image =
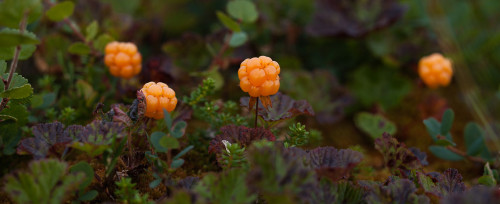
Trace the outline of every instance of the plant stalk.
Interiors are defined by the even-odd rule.
[[[257,99],[255,107],[255,118],[254,127],[257,128],[258,120],[258,109],[259,101],[259,97],[257,97]]]
[[[448,146],[445,148],[467,159],[474,162],[481,163],[485,163],[487,162],[483,159],[479,157],[472,156],[466,155],[468,154],[456,148],[451,146]]]
[[[18,64],[19,56],[21,49],[21,45],[17,45],[14,54],[10,67],[7,81],[3,81],[4,85],[4,91],[8,90],[9,87],[11,83],[13,75],[14,74]],[[25,12],[22,20],[20,23],[20,34],[23,34],[25,30],[27,22],[27,14],[29,13]],[[0,111],[2,111],[6,106],[9,100],[8,98],[3,98],[1,103],[0,104]]]

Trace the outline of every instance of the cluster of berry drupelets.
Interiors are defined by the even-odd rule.
[[[145,84],[141,90],[144,95],[146,103],[146,107],[145,116],[151,118],[160,119],[164,117],[163,109],[165,109],[169,112],[173,111],[177,104],[177,99],[175,95],[175,91],[167,86],[165,83],[160,82],[156,83],[154,82],[150,82]]]
[[[251,97],[249,105],[252,109],[253,103],[257,97],[261,99],[263,104],[265,107],[272,106],[269,96],[277,93],[279,89],[280,85],[280,81],[279,75],[280,71],[280,67],[278,63],[270,58],[265,56],[261,56],[248,59],[246,59],[242,62],[238,71],[238,76],[240,80],[240,88],[245,92],[249,93]]]
[[[105,50],[105,57],[104,59],[105,63],[109,68],[110,73],[114,76],[123,78],[127,79],[132,77],[138,74],[141,70],[141,63],[142,59],[141,55],[138,51],[137,47],[133,43],[115,42],[111,42],[106,45]]]
[[[431,88],[436,88],[440,86],[448,86],[451,80],[453,73],[452,64],[450,60],[443,57],[440,53],[436,53],[429,56],[424,57],[420,60],[419,65],[418,72],[421,78],[426,85]]]

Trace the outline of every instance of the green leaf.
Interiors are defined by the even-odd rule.
[[[4,115],[0,114],[0,120],[2,123],[2,124],[6,121],[11,120],[15,122],[17,122],[17,118],[14,117],[10,115]]]
[[[43,160],[31,162],[27,170],[17,172],[15,176],[11,175],[7,176],[4,188],[6,193],[9,194],[15,203],[66,203],[65,201],[73,196],[79,184],[85,176],[81,173],[73,174],[68,174],[67,169],[67,163],[53,159],[49,159],[47,160]]]
[[[0,2],[0,25],[6,26],[12,28],[18,28],[21,21],[25,13],[28,13],[27,24],[31,23],[39,19],[42,13],[43,8],[42,7],[41,0],[4,0]]]
[[[14,75],[12,77],[11,83],[9,87],[9,89],[13,89],[24,85],[28,83],[28,80],[20,75],[16,73],[14,73]],[[4,83],[0,83],[0,90],[4,90]],[[8,73],[4,73],[3,76],[4,79],[7,79],[8,77]]]
[[[90,185],[94,177],[94,170],[87,162],[83,161],[80,162],[74,165],[69,169],[71,173],[82,172],[83,172],[85,176],[84,180],[80,184],[79,189],[82,190],[83,190]]]
[[[90,190],[92,191],[89,191],[84,194],[77,199],[80,201],[90,201],[96,198],[98,194],[99,193],[95,190]]]
[[[454,161],[459,161],[464,159],[465,158],[451,151],[444,147],[440,146],[430,146],[429,149],[436,157],[447,160]]]
[[[36,35],[28,31],[24,31],[22,34],[18,29],[5,28],[0,31],[0,47],[11,47],[24,44],[38,44],[39,40],[37,39]]]
[[[173,124],[172,119],[170,114],[167,110],[166,112],[166,109],[163,109],[164,113],[164,120],[165,124],[170,132],[171,130],[172,132],[172,122]]]
[[[179,138],[183,136],[185,131],[185,129],[187,125],[188,124],[184,121],[179,121],[181,122],[176,123],[171,132],[172,136],[176,138]]]
[[[440,131],[441,135],[446,135],[450,130],[452,126],[454,118],[454,113],[452,109],[447,109],[444,113],[441,122],[441,126]]]
[[[151,138],[150,140],[151,144],[155,149],[158,152],[166,152],[167,150],[168,149],[164,147],[160,144],[160,140],[164,137],[166,137],[166,134],[162,132],[155,132],[151,134]]]
[[[141,1],[139,0],[127,0],[127,2],[125,4],[123,0],[104,0],[102,1],[110,4],[113,11],[120,13],[133,14],[141,5]]]
[[[184,160],[182,159],[175,159],[177,160],[173,160],[171,164],[171,168],[178,168],[184,164]]]
[[[26,106],[18,104],[9,104],[9,108],[7,108],[3,109],[0,113],[0,115],[2,115],[5,117],[10,117],[18,119],[16,125],[9,125],[9,127],[16,128],[22,127],[24,125],[28,122],[28,118],[29,114],[27,110]],[[0,132],[2,131],[1,129]]]
[[[105,46],[110,42],[114,41],[114,38],[112,37],[108,34],[101,34],[94,42],[94,47],[98,50],[102,52],[104,52]]]
[[[7,68],[7,64],[4,60],[0,60],[0,75],[3,75],[5,72]]]
[[[159,142],[161,146],[166,148],[167,149],[176,149],[180,147],[180,145],[177,139],[173,137],[167,136],[165,136],[161,138]]]
[[[447,139],[440,139],[438,140],[434,143],[440,146],[456,146],[456,144],[454,142]]]
[[[90,52],[90,48],[85,44],[81,42],[75,42],[77,43],[73,43],[68,49],[68,53],[69,52],[73,54],[82,55],[88,55]]]
[[[226,27],[231,30],[235,32],[239,32],[241,30],[240,25],[224,13],[220,11],[217,11],[216,14],[218,18],[224,25]]]
[[[440,128],[441,124],[435,119],[433,118],[429,118],[423,121],[423,122],[426,127],[427,130],[431,137],[434,141],[437,141],[437,136],[438,136],[440,132]]]
[[[49,19],[53,21],[59,21],[63,20],[68,17],[72,15],[75,7],[74,3],[70,1],[63,1],[65,2],[61,2],[53,6],[48,10],[47,10],[46,14]]]
[[[20,99],[28,97],[33,94],[33,89],[30,84],[28,84],[22,85],[24,86],[13,88],[8,88],[10,89],[1,93],[0,92],[0,97],[4,98],[15,99]]]
[[[233,0],[235,1],[230,1],[227,5],[227,11],[231,16],[244,22],[251,23],[257,20],[258,14],[255,4],[251,1],[247,0]]]
[[[94,20],[93,22],[86,27],[86,40],[87,42],[93,40],[96,36],[98,32],[99,26],[97,22],[97,21]]]
[[[478,183],[491,187],[496,186],[497,182],[495,178],[496,175],[497,177],[497,172],[494,172],[491,168],[489,164],[489,162],[487,162],[484,167],[484,171],[483,176],[482,176],[478,179]]]
[[[188,152],[195,147],[192,145],[191,145],[187,147],[176,155],[177,156],[173,157],[173,160],[175,160],[179,158]]]
[[[484,175],[482,176],[478,179],[478,183],[486,186],[492,187],[496,185],[496,181],[490,176],[488,175]]]
[[[363,132],[369,135],[373,138],[375,139],[381,137],[384,132],[386,132],[392,135],[395,134],[397,129],[395,124],[387,119],[380,115],[363,112],[356,115],[355,120],[356,127],[360,128]]]
[[[231,36],[229,43],[230,46],[233,47],[237,47],[243,45],[248,39],[248,37],[246,33],[242,31],[243,32],[234,32]]]
[[[149,185],[150,188],[155,188],[160,184],[161,184],[162,179],[160,178],[158,179],[157,179],[151,182]]]
[[[383,68],[377,68],[364,66],[357,69],[352,73],[352,77],[348,85],[356,99],[360,104],[366,107],[370,107],[374,104],[379,104],[385,111],[400,104],[403,99],[412,89],[412,84],[408,78],[390,68],[385,67]]]
[[[466,126],[464,132],[464,138],[466,146],[467,151],[467,155],[475,156],[482,152],[481,151],[481,150],[486,148],[484,141],[483,131],[480,126],[476,123],[472,122],[469,122]]]
[[[21,50],[19,54],[19,60],[24,60],[30,58],[35,50],[36,50],[36,46],[31,44],[24,44],[26,45],[21,45]],[[10,47],[0,47],[0,59],[6,60],[10,60],[13,58],[15,50],[16,47],[14,46]]]

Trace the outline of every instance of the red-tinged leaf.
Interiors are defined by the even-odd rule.
[[[180,107],[179,109],[176,109],[176,113],[177,113],[174,119],[173,120],[173,124],[176,124],[177,122],[190,120],[193,112],[193,110],[189,108],[183,107],[185,108]]]
[[[225,147],[222,142],[223,139],[231,143],[237,143],[244,147],[248,146],[254,141],[265,139],[271,141],[275,141],[275,136],[268,130],[261,127],[255,128],[248,128],[244,126],[228,125],[229,126],[224,126],[220,129],[221,133],[214,138],[210,143],[209,150],[210,153],[218,153],[222,151]]]
[[[413,182],[407,179],[393,179],[383,184],[367,186],[369,191],[368,195],[366,195],[365,200],[368,203],[427,203],[431,203],[428,197],[424,195],[418,195],[416,190],[418,190]]]
[[[34,137],[22,139],[17,149],[18,154],[32,154],[35,159],[41,159],[46,157],[50,153],[61,153],[65,145],[72,141],[72,138],[65,132],[63,123],[57,122],[53,123],[37,124],[32,128]]]
[[[448,204],[457,204],[478,203],[500,203],[500,199],[499,192],[500,194],[498,187],[489,187],[481,185],[477,185],[472,187],[472,188],[465,192],[453,193],[443,198],[439,203]]]
[[[402,6],[395,0],[373,1],[368,1],[354,0],[350,1],[334,0],[318,0],[315,5],[316,9],[312,19],[307,27],[307,32],[315,36],[341,36],[358,37],[363,36],[372,31],[386,27],[391,25],[401,18],[405,12],[406,8]]]
[[[225,140],[231,143],[238,143],[241,147],[246,147],[254,141],[262,140],[264,139],[270,141],[275,141],[275,136],[268,130],[261,127],[255,128],[248,128],[244,126],[228,125],[229,126],[224,126],[220,129],[221,133],[214,138],[210,143],[209,149],[209,153],[213,153],[217,155],[217,159],[219,162],[222,151],[225,151],[225,147],[221,140]]]
[[[113,122],[123,123],[126,126],[128,126],[132,125],[133,121],[131,119],[127,114],[127,113],[122,110],[118,104],[114,104],[112,105],[111,106],[111,110],[112,110],[114,114],[113,115]]]
[[[384,132],[383,136],[375,140],[375,148],[384,155],[385,165],[390,168],[393,173],[400,174],[404,177],[408,176],[409,171],[413,169],[418,169],[422,167],[422,162],[412,151],[408,149],[404,143],[400,143],[394,138],[388,134]]]
[[[123,123],[115,122],[110,122],[98,121],[96,120],[87,125],[80,130],[76,133],[75,137],[79,142],[84,143],[88,143],[101,145],[108,144],[114,136],[115,137],[120,138],[125,136],[125,127]]]
[[[281,93],[276,93],[278,94],[272,95],[270,100],[272,104],[272,108],[266,109],[262,103],[259,103],[258,109],[258,115],[262,117],[265,121],[277,121],[292,118],[299,115],[304,114],[312,116],[315,114],[311,106],[308,102],[304,100],[300,100],[296,101],[288,96]],[[250,97],[242,97],[240,100],[240,105],[246,107],[249,103]]]
[[[438,182],[443,194],[446,195],[450,193],[460,193],[465,191],[465,184],[462,182],[463,178],[457,169],[453,169],[452,168],[448,169],[439,177]]]
[[[308,152],[308,156],[307,157],[309,164],[308,166],[315,170],[318,176],[327,178],[333,181],[337,181],[341,179],[345,179],[349,177],[350,170],[360,163],[363,157],[361,153],[353,150],[347,149],[341,149],[339,150],[333,147],[319,147]]]

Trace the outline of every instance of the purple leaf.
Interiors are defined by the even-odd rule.
[[[46,157],[50,153],[61,153],[64,149],[66,144],[72,141],[72,139],[64,130],[64,125],[59,122],[52,123],[38,124],[32,127],[34,137],[22,139],[17,149],[18,154],[24,154],[28,153],[33,155],[35,159],[41,159]]]
[[[459,172],[455,169],[449,168],[439,177],[439,186],[441,187],[442,191],[445,195],[448,193],[457,193],[464,192],[465,190],[465,184],[462,182],[463,178]]]
[[[220,128],[221,133],[211,140],[210,145],[208,149],[209,153],[213,153],[217,155],[217,160],[220,161],[221,154],[224,149],[225,152],[225,147],[221,140],[225,140],[231,143],[238,143],[241,147],[245,147],[249,146],[252,142],[265,139],[269,141],[275,141],[275,136],[268,130],[261,127],[255,128],[248,128],[244,126],[228,125]]]
[[[460,192],[452,193],[441,200],[441,203],[446,204],[461,204],[484,203],[500,203],[500,193],[498,187],[488,187],[479,185],[481,186],[474,186],[469,190],[464,192]]]
[[[425,152],[419,151],[421,150],[415,147],[412,147],[408,149],[417,157],[417,158],[421,164],[423,166],[427,166],[429,164],[427,160],[427,156]]]
[[[407,177],[410,170],[414,169],[418,169],[422,167],[421,162],[418,157],[413,154],[414,153],[405,147],[407,146],[403,143],[400,143],[394,138],[385,132],[382,137],[375,139],[375,147],[384,157],[385,165],[390,168],[392,172],[397,174],[401,173],[403,177]]]
[[[308,102],[304,100],[299,100],[297,101],[279,92],[271,97],[272,107],[273,108],[265,109],[261,102],[259,103],[258,110],[258,115],[262,117],[266,121],[277,121],[292,118],[299,115],[304,114],[312,116],[315,114],[311,106]],[[240,100],[240,105],[248,108],[250,97],[242,97]]]
[[[100,121],[96,120],[87,125],[83,128],[76,134],[76,138],[77,138],[79,142],[85,143],[100,144],[107,144],[115,136],[118,138],[125,136],[125,127],[123,123],[115,122],[108,122]]]
[[[414,183],[407,179],[398,179],[389,182],[385,185],[377,185],[379,186],[373,185],[369,186],[370,193],[366,196],[365,201],[368,203],[430,203],[429,198],[424,195],[416,195],[417,189]]]
[[[248,146],[254,141],[265,139],[269,141],[275,141],[275,136],[268,130],[261,127],[255,128],[248,128],[244,126],[228,125],[220,128],[221,134],[217,135],[210,143],[209,150],[210,153],[218,153],[225,148],[221,140],[225,140],[231,143],[237,143],[244,147]]]
[[[201,180],[197,177],[195,177],[189,176],[179,181],[178,182],[176,186],[178,188],[186,190],[190,190]]]
[[[315,170],[318,176],[322,176],[330,179],[333,181],[337,181],[341,179],[347,178],[351,169],[361,162],[363,155],[359,152],[353,150],[347,149],[343,149],[339,150],[333,147],[319,147],[310,151],[309,151],[307,156],[309,167]]]

